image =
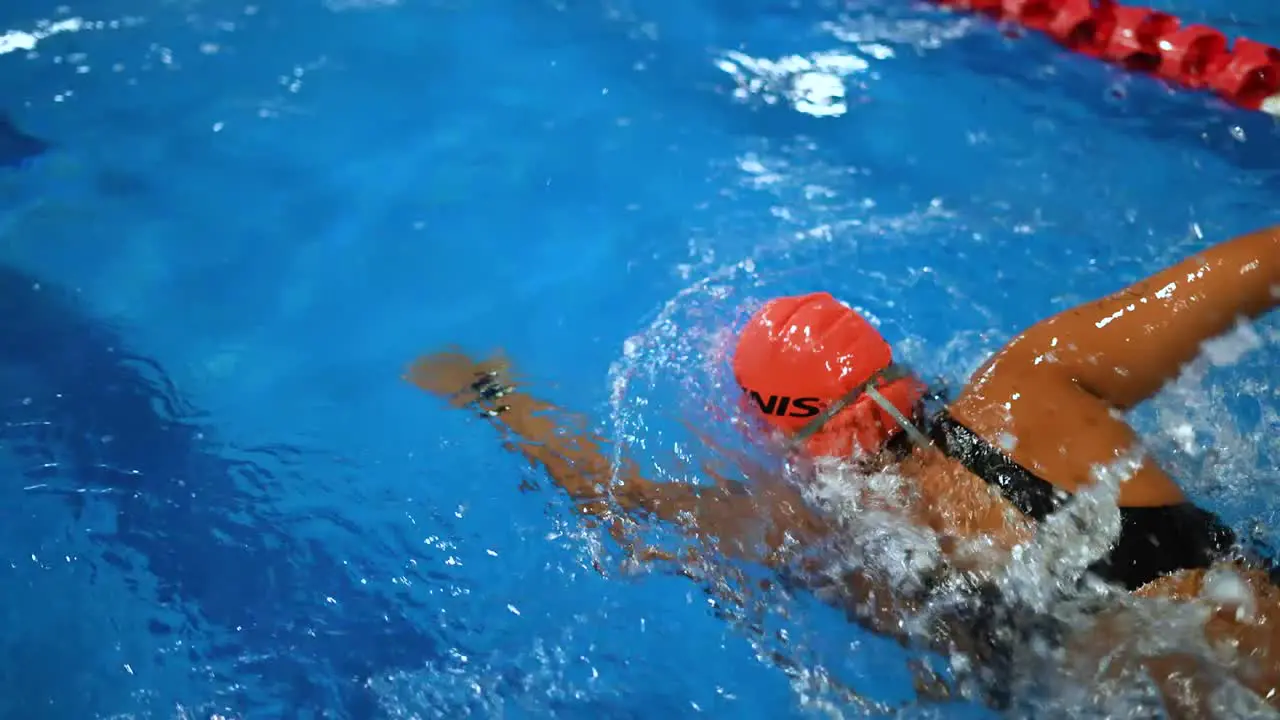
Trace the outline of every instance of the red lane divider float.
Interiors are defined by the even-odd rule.
[[[1192,89],[1207,90],[1240,107],[1280,116],[1280,49],[1242,37],[1231,43],[1223,33],[1205,25],[1187,24],[1170,14],[1148,8],[1123,6],[1112,0],[932,0],[935,4],[959,10],[974,11],[1045,33],[1071,50],[1161,78],[1173,84]]]

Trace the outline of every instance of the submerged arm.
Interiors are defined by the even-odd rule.
[[[439,353],[418,359],[410,368],[405,379],[425,390],[446,398],[457,407],[472,407],[489,416],[508,447],[547,471],[549,478],[573,499],[579,513],[605,522],[615,539],[623,540],[623,521],[653,518],[676,525],[687,537],[714,544],[719,552],[742,559],[776,565],[788,540],[809,544],[826,530],[820,518],[801,501],[798,493],[774,486],[752,492],[745,486],[722,482],[715,486],[699,486],[676,482],[656,482],[643,477],[633,461],[624,458],[615,469],[609,442],[587,428],[585,418],[565,412],[547,402],[510,387],[502,395],[484,393],[472,385],[488,376],[505,385],[506,363],[500,360],[477,362],[460,353]]]
[[[903,609],[889,584],[861,570],[845,569],[835,578],[823,572],[830,558],[798,557],[794,552],[814,548],[832,533],[834,527],[805,502],[798,491],[782,482],[735,483],[709,470],[717,485],[697,486],[675,482],[656,482],[643,477],[633,461],[624,459],[615,467],[609,441],[588,430],[586,420],[520,391],[504,387],[502,395],[480,391],[473,385],[483,377],[505,378],[509,370],[502,360],[475,361],[459,353],[444,352],[422,357],[410,367],[405,380],[460,407],[469,407],[490,418],[506,446],[545,470],[552,481],[572,498],[579,514],[603,523],[631,558],[642,560],[678,560],[669,554],[632,546],[626,522],[654,518],[671,524],[713,554],[761,564],[812,589],[815,582],[836,591],[826,601],[842,606],[853,620],[880,634],[909,643],[901,622]],[[704,585],[723,608],[734,605],[745,607],[746,584],[729,588],[708,580],[696,553],[681,565],[680,573]],[[760,631],[740,619],[738,623],[758,636]]]

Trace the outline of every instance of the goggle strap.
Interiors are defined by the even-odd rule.
[[[934,447],[934,443],[923,433],[895,406],[874,387],[868,387],[864,392],[897,422],[913,443],[922,449]]]
[[[908,376],[909,372],[895,364],[891,364],[875,372],[864,381],[853,388],[831,404],[822,412],[811,420],[792,435],[793,441],[802,442],[816,433],[837,414],[854,402],[856,398],[882,380],[892,381]]]
[[[853,388],[830,405],[822,412],[792,435],[792,444],[802,443],[816,433],[837,414],[854,402],[859,396],[865,393],[894,419],[908,435],[912,442],[923,448],[933,447],[933,443],[922,433],[886,398],[875,388],[876,384],[881,381],[890,382],[910,376],[910,372],[896,364],[892,363],[884,368],[874,373],[867,380]]]
[[[855,388],[845,395],[838,399],[792,435],[792,444],[798,444],[804,442],[817,432],[838,413],[847,407],[860,394],[865,390],[865,383]]]

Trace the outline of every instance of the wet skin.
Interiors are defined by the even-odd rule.
[[[1064,491],[1074,492],[1093,483],[1094,469],[1135,453],[1141,441],[1121,414],[1151,397],[1200,354],[1202,344],[1280,305],[1280,228],[1269,228],[1219,244],[1109,296],[1064,311],[1027,328],[981,366],[949,407],[952,416],[992,445],[1008,448],[1012,459]],[[545,470],[584,515],[602,522],[626,545],[628,524],[650,518],[675,524],[691,538],[713,545],[716,552],[786,569],[791,560],[788,547],[813,545],[835,528],[793,488],[740,467],[745,482],[731,481],[716,473],[713,487],[649,481],[627,460],[614,472],[607,440],[587,431],[585,421],[518,390],[496,400],[480,398],[469,389],[479,373],[497,371],[510,383],[510,366],[501,356],[479,361],[457,351],[428,354],[411,365],[405,379],[459,407],[506,408],[492,419],[506,446]],[[980,571],[993,557],[974,558],[963,550],[979,537],[1003,552],[1031,539],[1036,527],[987,483],[936,450],[918,449],[896,469],[911,482],[917,500],[908,510],[913,520],[938,532],[953,567]],[[1134,593],[1139,596],[1205,603],[1213,614],[1204,631],[1211,646],[1234,646],[1231,667],[1241,683],[1280,710],[1280,592],[1261,572],[1234,567],[1253,594],[1256,612],[1239,614],[1236,607],[1197,597],[1209,570],[1187,570],[1155,580]],[[1202,692],[1184,693],[1210,682],[1194,662],[1178,657],[1136,659],[1158,680],[1170,711],[1181,717],[1206,716]],[[902,598],[887,601],[875,576],[850,576],[844,600],[872,628],[894,635],[905,604]],[[1149,457],[1119,489],[1119,505],[1141,507],[1170,505],[1186,501],[1181,488]],[[1084,656],[1105,653],[1108,637],[1095,637],[1076,648]],[[640,547],[630,548],[642,558],[653,554]]]

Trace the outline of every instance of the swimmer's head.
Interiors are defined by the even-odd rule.
[[[925,389],[916,379],[895,371],[891,346],[865,318],[826,292],[772,299],[754,313],[740,334],[733,358],[733,371],[751,412],[801,445],[811,457],[864,457],[878,452],[903,431],[902,419],[913,419]]]

